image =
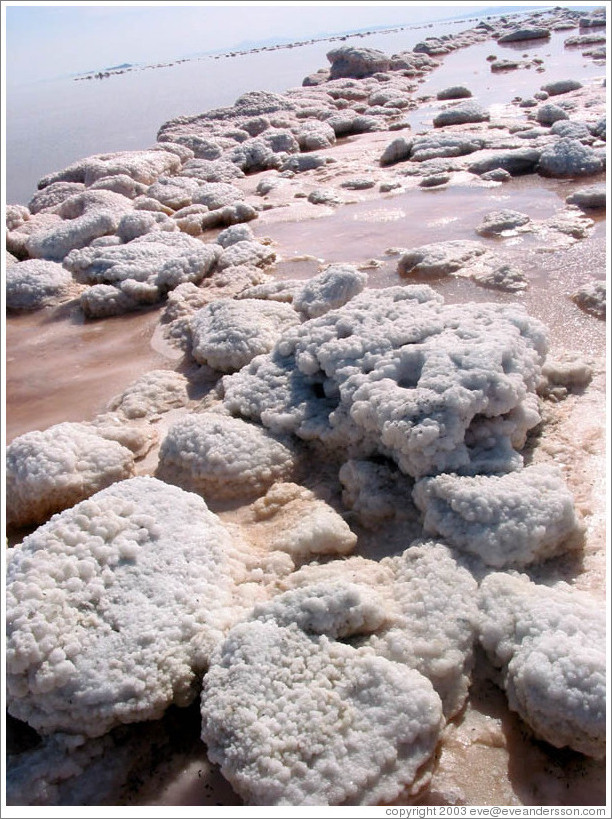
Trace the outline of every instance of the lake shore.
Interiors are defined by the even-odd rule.
[[[90,532],[104,529],[122,482],[149,479],[152,493],[172,485],[177,509],[194,493],[207,505],[154,525],[180,532],[190,513],[219,540],[217,587],[198,575],[211,600],[208,617],[178,601],[171,617],[200,623],[189,658],[179,644],[176,679],[142,695],[102,693],[85,665],[69,683],[36,683],[41,667],[11,648],[9,804],[158,806],[280,804],[501,805],[605,805],[605,759],[581,710],[563,735],[545,693],[532,711],[521,700],[517,663],[536,662],[508,631],[496,646],[486,618],[494,583],[531,617],[532,594],[549,595],[558,622],[531,621],[546,653],[568,638],[564,618],[604,616],[606,591],[605,60],[600,42],[568,40],[605,32],[598,19],[561,9],[496,19],[392,55],[353,46],[284,94],[254,91],[228,106],[165,122],[152,150],[92,157],[46,177],[27,207],[8,207],[7,307],[7,440],[15,514],[6,533],[16,552],[36,551],[48,536],[60,556],[73,505],[96,493],[102,510]],[[245,689],[232,690],[216,653],[230,632],[249,649],[249,629],[274,646],[292,645],[298,666],[313,651],[330,651],[340,679],[377,671],[377,708],[387,711],[387,694],[430,698],[439,727],[415,715],[420,733],[403,757],[364,701],[360,738],[394,757],[393,770],[340,794],[332,776],[322,772],[312,796],[298,746],[281,752],[302,797],[287,796],[273,776],[282,732],[263,743],[233,716]],[[470,494],[509,491],[516,542],[531,524],[528,499],[545,510],[515,558],[498,556],[493,524],[479,524],[465,541],[435,505],[458,506],[459,481],[472,522],[481,512]],[[434,393],[444,397],[435,413],[444,432],[465,425],[453,445],[393,431],[415,395],[429,407]],[[150,661],[126,625],[118,663],[137,670],[114,685],[131,687]],[[297,625],[309,589],[325,600],[327,624],[318,632]],[[92,605],[58,573],[59,622],[72,607]],[[330,591],[354,595],[356,625],[338,626]],[[274,704],[275,679],[262,653],[251,684]],[[136,592],[117,570],[117,589],[107,609]],[[418,367],[406,351],[415,326],[421,334]],[[93,711],[60,705],[70,687]],[[572,695],[597,705],[596,690],[577,682]],[[351,722],[342,752],[351,767],[356,729]],[[325,664],[300,691],[331,682]],[[16,590],[12,618],[23,626],[24,600]],[[18,447],[29,432],[49,430],[47,438]],[[337,694],[348,714],[361,710],[348,695]],[[264,775],[248,753],[271,757]],[[286,718],[281,710],[262,716],[262,725]],[[531,671],[545,689],[550,680],[540,666]],[[400,649],[403,632],[422,647]],[[521,476],[534,474],[540,486],[520,485]],[[557,534],[546,531],[561,504]],[[399,324],[411,298],[411,324]],[[541,31],[508,40],[518,28]],[[447,602],[433,590],[449,583]],[[10,580],[23,588],[25,567]],[[53,493],[38,475],[52,474]]]

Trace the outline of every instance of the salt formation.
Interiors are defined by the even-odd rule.
[[[547,346],[544,328],[517,307],[488,304],[447,305],[427,286],[394,287],[359,295],[342,307],[287,331],[270,354],[258,357],[236,374],[223,377],[224,405],[230,413],[257,420],[275,433],[293,433],[307,440],[316,440],[348,452],[349,457],[379,454],[392,458],[406,474],[416,477],[451,470],[474,472],[509,471],[521,463],[513,448],[522,448],[527,431],[539,421],[534,392]]]
[[[48,305],[52,305],[67,299],[77,291],[70,273],[59,264],[53,262],[40,260],[28,260],[7,266],[6,275],[6,306],[9,311],[26,311],[35,310]]]
[[[199,282],[211,272],[220,255],[219,245],[205,244],[180,233],[155,232],[136,238],[124,245],[105,247],[93,247],[72,251],[64,261],[65,266],[72,271],[76,278],[90,285],[81,297],[83,309],[90,316],[112,315],[136,309],[143,305],[158,302],[168,291],[185,282]]]
[[[246,585],[242,603],[237,585],[249,580],[245,557],[241,558],[227,530],[199,497],[151,478],[135,478],[115,484],[52,519],[9,552],[7,572],[7,697],[9,712],[43,733],[61,731],[99,737],[118,724],[159,718],[171,703],[186,705],[196,696],[198,681],[223,633],[259,599],[265,598],[265,584]]]
[[[415,484],[413,495],[415,502],[424,515],[423,525],[426,533],[441,536],[452,546],[480,557],[485,564],[498,568],[521,567],[550,558],[580,544],[575,537],[581,529],[575,515],[573,498],[557,470],[549,466],[539,465],[528,467],[503,476],[460,477],[448,474],[423,479]]]
[[[550,587],[533,584],[527,577],[493,573],[483,581],[480,594],[482,614],[480,640],[492,663],[500,669],[501,682],[506,691],[510,708],[518,713],[539,737],[557,747],[568,746],[589,756],[602,757],[605,753],[606,727],[606,620],[604,607],[592,598],[563,583]]]
[[[594,281],[586,284],[576,290],[571,297],[574,302],[582,309],[600,318],[605,318],[606,312],[606,291],[607,289],[605,281]]]
[[[139,378],[108,403],[107,410],[118,412],[126,418],[130,419],[143,418],[153,418],[172,409],[184,406],[189,402],[188,381],[184,375],[171,370],[152,370]]]
[[[162,479],[212,498],[227,498],[259,494],[277,480],[290,477],[295,467],[295,457],[288,445],[259,427],[241,420],[213,413],[190,414],[174,424],[170,429],[160,448],[158,474]]]
[[[131,477],[134,473],[134,455],[130,450],[116,441],[104,438],[92,424],[66,422],[51,427],[44,432],[33,431],[16,438],[6,449],[6,486],[7,520],[8,525],[22,526],[42,523],[53,514],[69,507],[115,482]]]
[[[299,322],[299,316],[291,306],[280,302],[268,302],[251,299],[234,300],[230,299],[219,299],[196,312],[191,319],[192,353],[195,360],[222,372],[232,372],[240,369],[258,355],[270,351],[284,330]]]
[[[138,182],[150,185],[163,173],[178,171],[181,165],[179,157],[173,152],[157,148],[144,151],[125,151],[91,156],[76,162],[61,171],[47,175],[39,181],[39,188],[45,188],[56,182],[71,182],[84,183],[87,188],[101,178],[123,173]]]

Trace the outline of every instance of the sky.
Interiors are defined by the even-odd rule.
[[[274,38],[308,39],[327,32],[338,32],[385,24],[417,24],[434,19],[454,17],[466,12],[492,8],[497,4],[490,0],[483,3],[364,2],[308,3],[251,2],[131,3],[46,3],[42,4],[3,2],[7,85],[14,85],[35,80],[100,69],[123,63],[147,63],[174,59],[200,52],[237,48],[243,43]],[[504,7],[522,5],[505,1],[496,5]],[[521,4],[532,8],[539,3],[533,1]]]

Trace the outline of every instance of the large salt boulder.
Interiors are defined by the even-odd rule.
[[[506,692],[511,710],[516,711],[538,737],[558,748],[568,747],[597,759],[605,755],[606,729],[606,605],[562,582],[550,587],[531,583],[527,577],[493,573],[482,582],[480,596],[481,611],[480,640],[493,665],[499,668],[501,683]]]
[[[172,370],[152,370],[139,377],[117,396],[110,400],[106,407],[107,411],[119,413],[126,418],[130,419],[143,418],[152,419],[173,409],[185,406],[189,401],[189,383],[187,378],[180,373]]]
[[[550,126],[559,121],[569,120],[569,115],[564,109],[559,106],[552,103],[546,103],[539,107],[536,113],[536,121],[542,125],[546,126]]]
[[[82,183],[60,181],[53,183],[39,191],[33,196],[28,205],[30,212],[34,214],[55,208],[67,199],[85,190],[85,185]]]
[[[514,176],[534,172],[541,155],[541,150],[532,148],[519,148],[495,153],[482,159],[477,160],[468,166],[468,171],[475,174],[481,175],[498,169],[502,169]]]
[[[210,758],[248,804],[298,806],[389,803],[414,782],[420,769],[434,753],[442,723],[440,702],[430,683],[422,675],[379,657],[366,656],[349,645],[303,631],[296,623],[280,626],[272,620],[256,620],[235,626],[214,658],[202,694],[202,735]]]
[[[583,87],[581,82],[575,79],[564,79],[550,82],[541,86],[541,90],[545,92],[550,96],[554,96],[567,93],[571,91],[579,89]]]
[[[460,85],[448,87],[439,91],[436,96],[438,100],[447,100],[467,98],[472,97],[472,92],[467,87]]]
[[[16,527],[41,523],[57,512],[67,508],[115,482],[131,477],[134,473],[134,459],[131,451],[117,442],[103,437],[91,425],[83,423],[61,423],[43,431],[32,431],[18,437],[6,448],[6,479],[7,523]]]
[[[225,183],[207,183],[199,187],[193,192],[192,198],[193,204],[205,204],[211,211],[227,205],[231,205],[244,199],[244,195],[243,191],[233,185]]]
[[[282,302],[247,299],[236,300],[228,299],[221,299],[211,303],[195,313],[191,320],[192,354],[195,360],[222,372],[232,372],[246,365],[256,356],[270,351],[285,329],[299,322],[299,316],[291,305]]]
[[[329,266],[321,273],[309,280],[295,295],[293,301],[294,308],[303,313],[309,318],[314,318],[322,315],[330,310],[340,307],[362,291],[367,283],[367,273],[347,264],[334,264]]]
[[[448,474],[423,479],[415,484],[413,495],[416,504],[424,514],[423,525],[426,533],[443,537],[453,547],[479,556],[485,564],[498,568],[521,567],[553,557],[579,545],[578,534],[581,528],[574,511],[573,498],[556,469],[539,464],[501,476],[460,477]]]
[[[45,306],[55,304],[70,297],[75,291],[74,283],[71,274],[59,264],[54,262],[35,259],[23,261],[7,267],[5,288],[6,306],[9,311],[26,311],[35,310]]]
[[[603,161],[595,151],[577,140],[569,138],[562,138],[543,150],[540,156],[537,170],[542,176],[559,177],[576,177],[592,175],[601,172],[604,167]]]
[[[505,209],[498,211],[493,211],[488,213],[484,216],[482,222],[476,227],[476,232],[483,236],[498,235],[508,231],[514,231],[519,227],[527,225],[531,220],[527,214],[509,209]]]
[[[157,231],[137,238],[124,245],[88,248],[72,251],[65,261],[65,266],[74,273],[77,279],[93,286],[81,297],[83,308],[89,315],[96,316],[113,314],[114,306],[119,313],[135,309],[144,304],[155,303],[180,284],[187,282],[198,283],[211,273],[220,255],[220,247],[215,244],[205,244],[179,232]]]
[[[566,197],[565,201],[568,204],[575,205],[584,210],[598,210],[606,208],[606,184],[601,184],[592,186],[578,190]]]
[[[327,58],[331,64],[330,75],[331,80],[347,77],[357,79],[370,76],[375,73],[389,70],[390,64],[390,58],[381,51],[374,49],[347,45],[339,47],[328,52]]]
[[[262,495],[273,482],[292,477],[295,466],[295,455],[286,443],[257,426],[238,419],[212,413],[192,414],[177,422],[170,428],[160,448],[158,474],[163,479],[210,498],[219,499]]]
[[[490,115],[487,109],[474,102],[466,102],[446,109],[437,114],[433,120],[434,127],[442,127],[452,125],[458,125],[466,123],[478,123],[490,120]]]
[[[434,133],[415,138],[412,144],[411,160],[422,162],[440,157],[453,157],[466,155],[479,150],[484,147],[484,139],[470,134],[455,134]]]
[[[387,145],[380,158],[380,164],[383,166],[392,165],[402,161],[409,160],[413,144],[413,140],[405,137],[398,137]]]
[[[194,192],[200,187],[198,180],[188,177],[182,176],[168,177],[162,176],[147,189],[147,196],[157,200],[168,207],[174,210],[178,210],[191,204]]]
[[[467,240],[451,240],[449,241],[425,245],[402,254],[398,261],[398,273],[403,276],[415,275],[437,277],[447,276],[461,269],[485,253],[485,247],[478,242]]]
[[[308,121],[300,126],[296,136],[300,150],[305,151],[319,150],[331,147],[336,141],[336,135],[334,130],[327,122],[322,122],[318,121]]]
[[[536,39],[548,39],[551,37],[551,33],[549,29],[542,27],[533,26],[529,27],[517,28],[508,32],[497,39],[498,43],[504,44],[505,43]]]
[[[348,457],[378,454],[392,458],[407,475],[420,476],[453,470],[472,472],[508,471],[522,460],[512,448],[523,446],[527,430],[539,422],[534,391],[547,345],[544,327],[517,306],[489,304],[445,305],[429,286],[421,285],[372,290],[354,297],[346,305],[286,331],[271,354],[259,356],[239,372],[223,378],[224,405],[231,414],[258,420],[271,430],[320,441],[348,453]]]
[[[62,170],[43,177],[38,184],[38,188],[44,188],[58,181],[85,183],[85,187],[102,178],[118,174],[124,174],[141,183],[150,185],[161,175],[166,173],[171,174],[178,172],[181,166],[181,159],[172,151],[149,149],[144,151],[124,151],[91,156],[80,160]]]
[[[57,516],[30,535],[8,554],[6,603],[7,619],[6,660],[7,705],[10,713],[42,733],[61,731],[96,737],[123,723],[159,719],[172,702],[184,707],[194,699],[211,653],[229,627],[243,617],[257,599],[265,599],[262,585],[251,584],[241,599],[235,582],[245,582],[249,570],[229,534],[200,498],[152,478],[135,478],[115,484]]]
[[[220,252],[217,264],[217,269],[221,271],[232,267],[246,265],[253,267],[265,267],[270,265],[276,260],[276,253],[271,247],[258,241],[241,240],[226,247]]]

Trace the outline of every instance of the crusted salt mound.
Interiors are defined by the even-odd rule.
[[[442,701],[445,717],[450,718],[461,710],[467,698],[473,661],[473,651],[478,619],[477,598],[477,584],[469,572],[457,564],[448,548],[434,541],[416,542],[401,555],[382,560],[393,574],[392,594],[397,613],[386,632],[372,635],[367,643],[376,653],[415,669],[429,679]]]
[[[342,517],[324,501],[316,497],[310,490],[296,484],[279,482],[272,485],[265,495],[254,502],[250,509],[249,526],[244,536],[257,546],[263,542],[266,549],[290,554],[294,560],[300,561],[316,555],[343,555],[352,551],[357,543],[357,538]]]
[[[475,102],[471,101],[464,103],[460,103],[444,110],[439,113],[434,117],[433,122],[434,127],[443,127],[451,125],[458,125],[468,123],[478,123],[490,120],[490,115],[487,109],[484,108]]]
[[[579,288],[572,294],[571,298],[580,308],[593,315],[599,318],[605,318],[606,314],[606,292],[607,286],[605,281],[595,281],[586,284]]]
[[[192,204],[192,199],[195,192],[201,186],[197,180],[183,176],[168,177],[162,176],[147,189],[146,195],[158,201],[162,204],[173,210],[178,210]]]
[[[54,208],[61,204],[70,197],[85,190],[85,185],[81,183],[69,182],[55,182],[37,192],[32,198],[28,204],[29,211],[33,214]]]
[[[319,274],[307,282],[300,291],[296,293],[293,302],[294,308],[302,312],[309,318],[314,318],[322,315],[331,310],[342,306],[363,290],[367,282],[367,273],[347,264],[332,264]]]
[[[115,482],[131,477],[134,473],[134,459],[131,451],[116,441],[105,438],[89,424],[67,422],[53,426],[46,430],[29,432],[13,440],[6,450],[6,489],[7,521],[8,525],[21,526],[42,523],[53,514],[69,507]]]
[[[209,413],[190,415],[174,424],[170,429],[160,448],[158,474],[163,479],[212,498],[220,499],[262,494],[275,481],[290,477],[295,465],[293,453],[285,444],[259,427],[235,418]]]
[[[420,769],[433,755],[442,723],[440,701],[427,680],[417,673],[378,657],[365,655],[348,645],[330,641],[326,636],[309,636],[294,625],[282,627],[272,622],[252,622],[236,625],[214,657],[202,693],[202,740],[207,744],[209,757],[248,804],[273,805],[325,805],[389,803],[414,782]]]
[[[503,290],[510,292],[519,292],[527,289],[529,285],[526,275],[519,269],[510,265],[501,265],[499,267],[478,272],[472,276],[472,280],[478,285],[489,288]]]
[[[463,707],[468,692],[478,618],[477,585],[471,574],[457,564],[449,548],[433,541],[417,542],[402,554],[377,562],[359,557],[305,566],[282,581],[282,586],[288,589],[313,588],[320,584],[337,583],[356,585],[361,591],[360,599],[379,608],[379,613],[368,617],[364,622],[376,623],[368,635],[362,627],[361,639],[351,641],[364,652],[371,652],[418,671],[429,679],[442,701],[445,717],[450,718]],[[334,635],[338,620],[329,620],[330,635]]]
[[[586,755],[598,758],[605,755],[606,729],[606,617],[604,604],[562,582],[551,587],[536,585],[526,577],[495,573],[483,580],[480,593],[481,616],[480,640],[492,663],[499,668],[510,708],[518,713],[537,735],[556,747],[569,747]]]
[[[417,517],[417,510],[411,502],[411,496],[413,481],[402,473],[391,463],[378,463],[366,460],[349,459],[340,469],[338,477],[342,485],[342,498],[344,505],[356,515],[361,525],[375,530],[384,522],[397,517],[408,518]]]
[[[140,377],[126,388],[121,394],[112,399],[107,405],[107,410],[119,412],[127,418],[152,418],[176,408],[184,406],[189,402],[189,395],[188,391],[189,383],[186,377],[180,373],[170,370],[152,370]]]
[[[221,251],[218,261],[218,268],[220,271],[230,267],[245,265],[260,267],[265,267],[270,265],[276,260],[276,253],[272,248],[257,241],[241,240],[228,246]]]
[[[478,242],[467,240],[449,240],[451,241],[428,244],[402,254],[398,261],[398,273],[403,276],[416,275],[436,277],[449,275],[459,270],[487,252],[485,247]]]
[[[490,212],[485,215],[481,223],[476,227],[476,232],[484,236],[500,234],[506,231],[511,231],[528,224],[531,220],[527,214],[509,209],[502,209],[504,210]]]
[[[375,49],[346,45],[334,49],[327,53],[327,58],[331,64],[330,75],[331,80],[342,78],[361,78],[370,76],[378,72],[388,71],[390,67],[390,59],[388,55]]]
[[[497,38],[498,43],[504,43],[521,41],[535,39],[548,39],[551,37],[551,33],[548,28],[534,26],[532,27],[517,28]]]
[[[21,311],[35,310],[47,305],[55,304],[70,297],[75,290],[72,275],[59,264],[54,262],[41,260],[27,260],[7,267],[6,274],[6,306],[8,310]]]
[[[210,653],[228,628],[253,606],[261,587],[250,582],[243,601],[235,586],[248,578],[247,570],[227,531],[199,497],[151,478],[134,478],[115,484],[54,518],[9,552],[7,572],[6,619],[7,702],[10,713],[43,733],[61,731],[98,737],[120,723],[159,719],[169,704],[187,705],[195,696],[201,674],[208,665]]]
[[[300,322],[298,315],[291,305],[281,302],[252,299],[221,299],[212,302],[194,314],[191,320],[192,354],[197,362],[226,373],[238,370],[258,355],[269,352],[285,329]]]
[[[68,182],[80,182],[88,186],[102,178],[119,174],[124,174],[141,183],[151,185],[161,175],[165,173],[173,174],[179,172],[181,165],[181,159],[174,153],[169,151],[156,149],[141,151],[126,151],[95,155],[82,159],[62,170],[43,177],[38,184],[39,189],[45,188],[53,183],[61,181]]]
[[[441,536],[452,546],[480,557],[485,564],[498,568],[521,567],[555,556],[577,545],[577,535],[581,528],[574,512],[573,498],[557,469],[546,465],[536,465],[502,476],[460,477],[448,474],[423,479],[415,484],[413,495],[416,504],[424,515],[423,525],[426,533]]]
[[[127,312],[145,304],[155,303],[180,284],[187,282],[198,283],[212,271],[221,252],[217,244],[205,244],[179,232],[168,233],[160,231],[141,236],[124,245],[105,247],[93,247],[71,252],[65,260],[65,266],[74,273],[77,278],[93,286],[80,297],[84,311],[91,316],[111,315],[115,312]]]
[[[25,246],[29,255],[34,258],[42,258],[54,261],[62,261],[72,249],[85,247],[98,238],[115,233],[124,214],[133,208],[131,200],[115,192],[102,190],[92,191],[85,190],[64,200],[53,214],[44,212],[36,218],[31,219],[32,232],[25,241]],[[40,218],[45,215],[61,216],[61,220],[46,226]],[[35,227],[38,221],[42,222],[39,230]]]
[[[575,205],[582,209],[593,209],[597,210],[606,208],[606,187],[604,183],[575,191],[565,199],[566,203]]]
[[[269,355],[259,356],[239,372],[223,378],[224,404],[229,413],[257,420],[274,432],[288,433],[343,449],[349,457],[366,457],[375,453],[392,458],[404,473],[417,477],[445,471],[479,472],[510,471],[522,462],[513,447],[522,448],[528,429],[540,422],[534,395],[547,345],[544,326],[517,306],[489,304],[446,305],[432,289],[423,285],[388,288],[360,294],[345,306],[288,330]]]
[[[581,144],[579,140],[568,138],[562,138],[546,148],[541,153],[537,169],[541,175],[551,177],[562,177],[567,176],[578,177],[596,174],[603,170],[604,164],[601,158],[593,149]]]

